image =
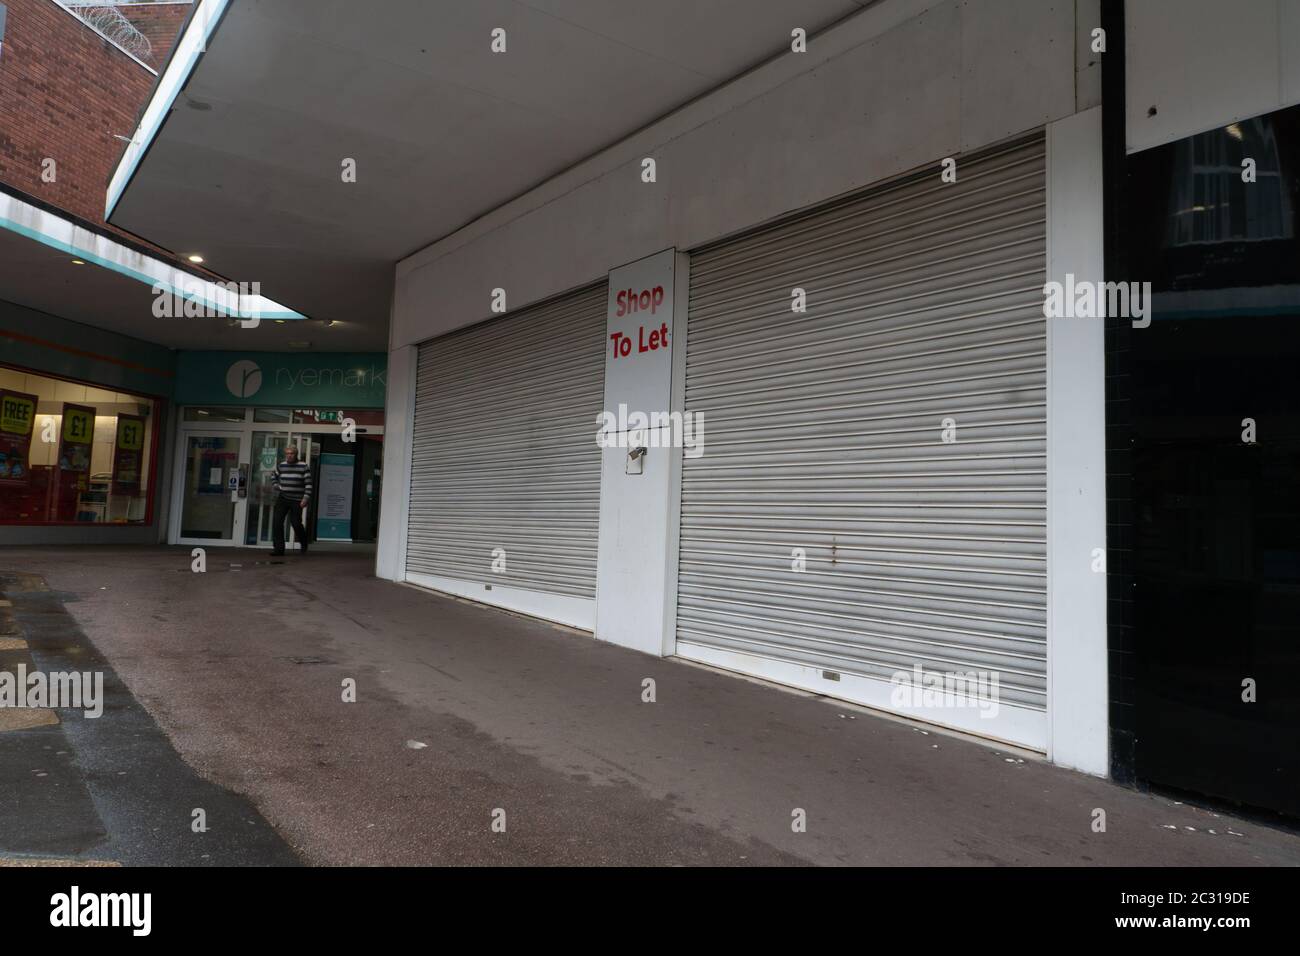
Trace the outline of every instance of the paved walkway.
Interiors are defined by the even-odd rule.
[[[0,707],[0,865],[53,865],[74,861],[81,865],[288,865],[297,863],[297,855],[244,797],[202,779],[178,754],[163,732],[123,684],[109,661],[88,641],[64,606],[77,596],[52,593],[39,575],[8,570],[0,557],[0,671],[12,676],[87,673],[102,675],[102,697],[92,684],[80,710],[21,707]],[[86,717],[86,711],[102,711],[98,717]]]
[[[36,659],[83,631],[125,686],[111,681],[110,707],[101,720],[65,719],[67,762],[85,777],[105,835],[97,845],[92,828],[75,844],[82,855],[129,861],[151,837],[121,813],[133,801],[147,801],[154,817],[187,821],[198,800],[229,800],[226,820],[251,803],[242,832],[227,823],[205,835],[207,851],[278,863],[289,856],[262,832],[263,817],[304,862],[328,864],[817,864],[1300,865],[1300,836],[1123,788],[974,742],[873,715],[864,710],[673,661],[654,659],[557,627],[372,578],[369,557],[322,553],[272,564],[264,553],[209,550],[207,573],[192,574],[188,548],[0,549],[0,577],[28,582],[10,595],[16,621],[54,620],[31,636]],[[98,794],[115,767],[143,777],[151,786],[122,795],[108,814]],[[173,748],[202,780],[149,770],[159,751]],[[12,851],[23,821],[0,814],[0,857]],[[0,731],[0,754],[20,736],[49,730]],[[640,700],[645,677],[656,680],[657,703]],[[1107,832],[1092,832],[1094,808],[1106,810]],[[794,810],[806,811],[807,832],[792,832]],[[122,740],[141,736],[141,765]],[[356,703],[343,701],[344,681],[356,681]],[[194,857],[187,838],[168,852]],[[152,721],[132,717],[137,699]],[[150,736],[153,720],[170,740]]]

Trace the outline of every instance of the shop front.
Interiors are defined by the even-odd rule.
[[[376,541],[382,472],[384,357],[351,354],[193,353],[179,356],[177,392],[178,415],[169,542],[189,545],[271,547],[275,494],[271,476],[291,443],[311,469],[313,492],[305,524],[312,539],[350,544]]]
[[[165,461],[174,371],[172,351],[94,329],[0,300],[0,544],[156,544],[166,515]]]
[[[1105,578],[1094,566],[1106,551],[1104,327],[1100,321],[1050,322],[1043,300],[1050,283],[1102,277],[1102,128],[1097,71],[1076,72],[1074,58],[1052,59],[1030,99],[1017,99],[1003,58],[984,45],[978,20],[905,19],[897,4],[880,6],[828,32],[824,65],[802,72],[796,57],[756,69],[723,96],[704,98],[398,264],[390,342],[390,483],[410,486],[409,500],[389,495],[376,574],[591,631],[595,639],[739,673],[1025,749],[1094,775],[1107,770]],[[1087,35],[1071,18],[1025,3],[1015,31],[1026,48],[1071,49]],[[909,65],[935,44],[952,44],[989,84],[938,83]],[[886,65],[876,53],[888,47],[902,59]],[[922,88],[924,109],[902,107]]]
[[[157,397],[118,390],[11,366],[0,366],[0,524],[32,526],[147,525],[152,522],[155,486],[153,464],[158,454],[158,425],[161,403]]]
[[[418,345],[405,580],[588,630],[601,639],[775,681],[1045,752],[1048,745],[1047,528],[1047,328],[1041,299],[1048,261],[1046,137],[1038,132],[963,157],[960,181],[948,184],[934,173],[937,163],[683,254],[670,249],[613,269],[605,280]],[[629,422],[608,442],[594,426],[605,417]],[[961,703],[925,690],[971,684]]]

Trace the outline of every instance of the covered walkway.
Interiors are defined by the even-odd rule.
[[[63,712],[66,783],[79,774],[91,797],[74,812],[44,814],[50,826],[81,827],[80,838],[51,833],[43,848],[22,837],[32,813],[0,814],[0,857],[64,856],[120,862],[291,861],[331,864],[793,864],[1300,865],[1300,836],[1053,767],[1032,757],[890,719],[857,708],[597,642],[585,634],[373,578],[371,556],[325,553],[273,563],[261,552],[210,550],[205,574],[192,573],[188,548],[0,549],[0,582],[10,643],[39,667],[109,666],[104,717],[94,720]],[[0,730],[0,765],[14,798],[30,809],[49,799],[55,778],[22,766],[51,741],[29,744],[51,727]],[[149,801],[106,799],[119,775],[135,775]],[[221,824],[200,837],[190,833],[191,810],[206,800]],[[1092,829],[1096,808],[1106,811],[1106,832]],[[356,681],[356,703],[342,700],[347,679]],[[642,701],[646,679],[654,680],[654,703]],[[791,827],[797,810],[806,815],[806,833]],[[118,805],[137,807],[130,819],[115,812]]]

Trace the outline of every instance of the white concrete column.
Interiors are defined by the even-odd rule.
[[[405,580],[408,517],[413,443],[413,432],[418,346],[407,346],[390,351],[388,358],[384,445],[379,532],[376,557],[376,577],[394,581]]]
[[[639,427],[640,415],[681,413],[682,389],[674,386],[674,360],[684,358],[688,257],[669,249],[610,272],[606,344],[605,411],[618,420],[617,442],[603,449],[598,549],[596,638],[657,655],[672,654],[675,649],[676,562],[682,449],[672,427]],[[646,454],[634,462],[628,457],[633,445],[646,444]]]
[[[1107,775],[1109,754],[1106,575],[1095,570],[1094,550],[1106,547],[1104,320],[1097,318],[1047,318],[1047,505],[1049,758],[1056,763],[1095,775]],[[1071,273],[1076,283],[1103,280],[1102,130],[1099,106],[1047,125],[1047,280],[1064,284]]]

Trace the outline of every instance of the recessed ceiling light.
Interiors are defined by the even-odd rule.
[[[72,259],[71,262],[74,265],[83,265],[85,264],[84,260],[78,259]]]
[[[276,319],[278,320],[274,320],[276,324],[283,324],[287,321],[283,319]]]
[[[187,256],[189,261],[193,263],[198,264],[202,263],[204,260],[202,256],[197,254],[191,254]]]

